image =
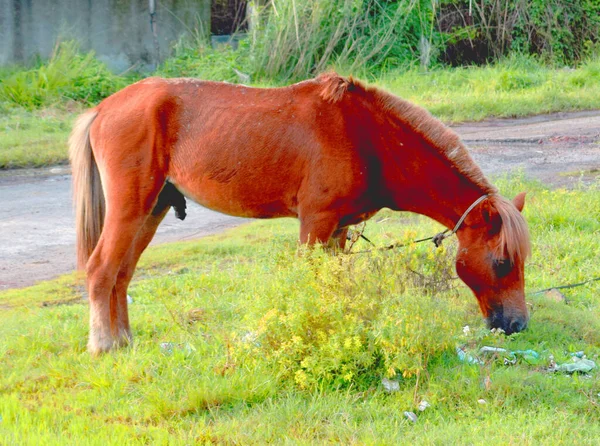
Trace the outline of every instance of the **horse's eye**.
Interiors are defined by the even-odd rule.
[[[513,264],[509,261],[511,260],[501,259],[496,259],[498,260],[494,260],[494,264],[493,267],[497,277],[501,278],[504,277],[509,274],[512,269]]]

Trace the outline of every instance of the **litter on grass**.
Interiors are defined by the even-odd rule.
[[[540,354],[532,349],[511,351],[500,347],[484,346],[479,351],[479,356],[486,356],[499,355],[503,356],[505,365],[515,365],[520,358],[530,364],[536,364],[540,358]],[[576,373],[588,373],[597,367],[596,363],[586,357],[583,351],[571,352],[572,362],[557,365],[552,356],[549,357],[550,363],[548,370],[553,372]],[[458,346],[456,350],[459,361],[471,364],[484,364],[483,360],[468,353]]]
[[[589,359],[573,356],[573,362],[561,364],[551,363],[549,370],[553,372],[576,373],[588,373],[593,370],[596,366],[595,362]]]
[[[409,411],[405,411],[404,414],[405,417],[412,422],[415,423],[417,422],[417,415],[414,413]]]
[[[511,351],[500,347],[484,346],[479,351],[479,356],[488,356],[496,354],[504,356],[504,361],[505,365],[515,364],[519,358],[524,360],[529,363],[535,363],[540,357],[539,353],[533,350],[519,350]],[[457,347],[456,351],[459,358],[462,362],[467,362],[471,364],[484,364],[484,361],[466,352],[462,348]]]
[[[399,382],[384,377],[381,381],[385,391],[388,393],[393,393],[399,391],[400,387]]]
[[[424,400],[420,402],[418,406],[418,410],[422,412],[426,410],[427,408],[431,406],[431,404]]]

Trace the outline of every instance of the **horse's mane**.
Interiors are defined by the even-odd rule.
[[[404,124],[422,137],[443,155],[457,170],[468,178],[486,194],[490,195],[488,202],[498,211],[503,223],[500,231],[498,248],[496,254],[497,258],[503,258],[507,256],[512,261],[519,257],[524,259],[530,252],[529,236],[526,223],[522,215],[511,202],[498,194],[496,187],[489,182],[479,167],[474,161],[458,135],[423,108],[398,97],[374,86],[367,86],[361,82],[351,77],[346,78],[333,73],[327,73],[320,76],[316,79],[321,85],[320,96],[326,101],[333,103],[340,101],[347,92],[358,91],[369,94],[383,109],[392,113]]]
[[[490,204],[498,213],[502,221],[497,248],[494,253],[495,259],[503,259],[508,258],[513,264],[516,258],[525,259],[531,254],[530,238],[528,228],[525,220],[522,214],[511,201],[498,194],[494,194],[489,199]]]

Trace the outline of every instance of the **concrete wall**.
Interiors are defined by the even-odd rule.
[[[150,24],[149,0],[0,0],[0,65],[29,61],[35,54],[46,58],[50,55],[57,40],[76,39],[84,50],[93,49],[99,58],[116,71],[121,71],[136,65],[141,68],[151,68],[156,61],[154,39]],[[156,16],[157,32],[161,59],[169,54],[172,44],[184,33],[204,27],[210,31],[210,0],[156,0]]]

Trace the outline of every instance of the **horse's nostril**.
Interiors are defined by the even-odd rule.
[[[515,319],[510,323],[509,328],[507,334],[516,333],[520,332],[526,328],[527,324],[527,322],[523,320],[519,319]]]

